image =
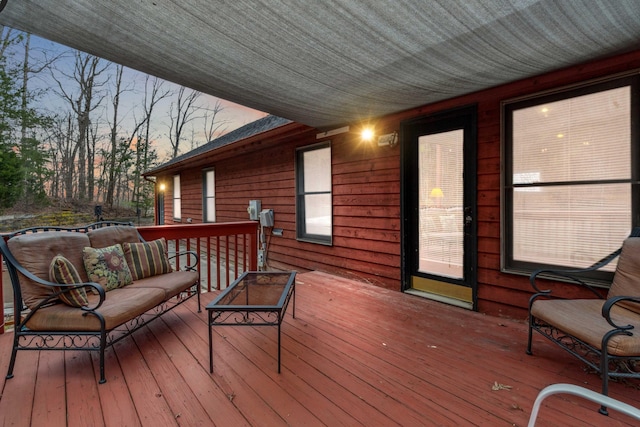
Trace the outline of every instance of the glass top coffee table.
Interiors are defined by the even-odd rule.
[[[289,303],[293,299],[293,315],[295,319],[295,280],[296,272],[252,272],[245,272],[217,297],[205,307],[208,312],[209,340],[210,372],[213,372],[213,326],[278,326],[278,373],[280,373],[281,345],[281,324]]]

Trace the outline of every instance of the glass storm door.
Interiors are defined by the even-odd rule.
[[[405,291],[475,310],[475,281],[476,250],[475,201],[476,175],[475,171],[476,121],[475,108],[466,108],[417,119],[403,124],[403,168],[404,172],[403,189],[404,200],[403,207],[403,246],[406,262],[403,279]]]

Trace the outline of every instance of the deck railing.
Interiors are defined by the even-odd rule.
[[[198,265],[203,291],[211,291],[225,288],[245,271],[257,270],[258,230],[257,223],[253,221],[198,224],[186,224],[137,227],[141,235],[147,242],[164,236],[167,241],[170,252],[191,251],[196,253],[200,261]],[[0,308],[0,334],[4,333],[5,321],[3,288],[4,282],[8,280],[3,273],[0,277]],[[176,269],[188,262],[186,255],[175,259]],[[3,258],[0,254],[0,264]]]

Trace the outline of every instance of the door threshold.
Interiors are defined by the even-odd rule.
[[[457,299],[445,296],[410,288],[404,291],[405,293],[429,299],[455,306],[470,310],[473,310],[473,303],[464,301]]]

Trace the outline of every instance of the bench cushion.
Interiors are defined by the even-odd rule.
[[[53,259],[50,265],[50,281],[59,284],[73,284],[82,283],[78,272],[71,262],[61,255],[57,255]],[[61,301],[70,306],[77,307],[88,306],[88,301],[86,291],[84,287],[79,287],[81,288],[74,289],[61,293],[58,297]],[[66,289],[61,287],[57,287],[56,290],[61,290]]]
[[[90,281],[98,283],[107,291],[109,291],[132,283],[133,279],[120,244],[116,244],[111,246],[100,248],[86,247],[83,251],[83,259],[85,268]]]
[[[42,280],[49,281],[49,269],[51,261],[56,255],[61,254],[73,264],[78,272],[82,282],[87,282],[88,278],[83,266],[82,253],[84,247],[89,246],[90,242],[86,234],[82,233],[57,231],[26,234],[12,237],[7,243],[11,252],[19,263],[30,272]],[[20,275],[21,290],[24,303],[30,308],[34,308],[39,302],[53,294],[54,288],[49,286],[41,285]]]
[[[132,226],[109,226],[92,230],[87,233],[90,242],[90,246],[96,248],[101,248],[127,242],[132,243],[141,242],[136,228]]]
[[[172,297],[185,290],[199,280],[199,273],[192,271],[177,271],[169,273],[150,277],[135,281],[135,282],[126,288],[150,288],[159,289],[164,292],[164,299],[167,300]]]
[[[105,301],[97,310],[105,319],[106,330],[110,330],[135,317],[155,307],[164,300],[165,293],[162,289],[144,288],[135,288],[128,287],[115,289],[107,293]],[[90,314],[84,315],[86,311],[63,304],[57,304],[52,306],[39,309],[27,323],[28,328],[35,331],[45,331],[49,330],[62,331],[100,331],[100,323],[97,317]],[[99,301],[99,295],[88,295],[91,307]]]
[[[578,299],[574,300],[537,300],[532,304],[531,312],[535,317],[589,344],[597,349],[601,349],[603,335],[614,328],[602,317],[601,311],[605,300],[593,299]],[[612,319],[620,325],[634,325],[633,336],[619,335],[612,337],[607,345],[609,354],[619,356],[636,356],[640,354],[640,314],[615,305],[612,309]]]
[[[171,272],[172,268],[168,258],[166,240],[161,238],[150,242],[132,243],[126,242],[122,244],[125,257],[131,271],[132,275],[134,281],[148,277]]]

